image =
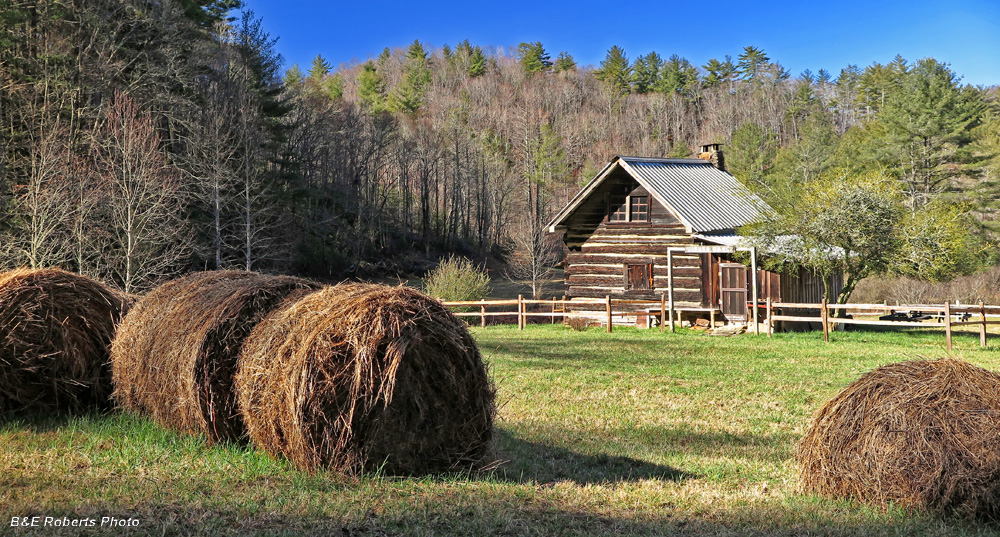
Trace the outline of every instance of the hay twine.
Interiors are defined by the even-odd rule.
[[[112,388],[108,349],[123,311],[128,305],[127,297],[92,279],[56,268],[38,269],[20,269],[0,274],[0,409],[51,412],[75,412],[87,409],[108,407]]]
[[[236,380],[239,402],[251,438],[258,447],[310,471],[326,468],[348,472],[379,470],[393,474],[425,473],[477,465],[490,450],[495,412],[495,390],[476,346],[465,325],[438,302],[410,288],[360,284],[343,284],[312,293],[260,323],[245,344]]]
[[[206,435],[211,441],[238,440],[244,436],[245,428],[236,406],[233,381],[242,344],[255,325],[285,300],[291,300],[320,287],[311,281],[285,276],[271,276],[245,271],[214,271],[197,273],[169,282],[152,291],[138,302],[124,319],[112,348],[111,356],[115,386],[114,397],[119,406],[141,414],[147,414],[163,426],[182,432]]]
[[[823,406],[796,450],[804,492],[839,498],[850,498],[876,506],[894,504],[926,509],[934,512],[992,520],[1000,519],[1000,375],[956,359],[908,361],[884,366],[867,373]]]

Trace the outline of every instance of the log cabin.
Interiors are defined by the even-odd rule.
[[[567,251],[565,263],[567,298],[616,298],[659,301],[672,281],[672,296],[677,309],[713,317],[717,314],[727,323],[749,322],[750,270],[733,256],[743,241],[737,232],[741,226],[762,221],[773,209],[725,170],[724,157],[717,143],[703,146],[699,158],[654,158],[619,156],[606,165],[547,225],[548,233],[562,233]],[[822,279],[803,269],[776,272],[757,270],[758,300],[821,302],[823,290]],[[842,286],[842,277],[830,284]]]

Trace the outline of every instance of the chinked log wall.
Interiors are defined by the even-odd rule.
[[[596,298],[611,297],[647,300],[657,300],[668,289],[668,248],[692,246],[695,242],[682,225],[602,224],[591,234],[584,230],[569,228],[565,238],[570,251],[566,259],[567,297]],[[702,305],[702,257],[698,254],[674,253],[673,258],[674,301],[681,306]],[[624,266],[628,263],[652,262],[653,289],[648,290],[625,290]]]

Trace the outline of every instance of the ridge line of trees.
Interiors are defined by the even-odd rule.
[[[697,66],[679,56],[649,52],[630,60],[623,49],[614,46],[598,68],[580,67],[567,51],[552,57],[540,42],[523,43],[511,54],[465,42],[432,50],[418,41],[360,64],[334,69],[319,55],[305,71],[294,65],[281,74],[281,59],[261,20],[232,0],[188,0],[158,4],[140,0],[61,0],[0,6],[0,262],[4,265],[62,265],[139,291],[171,273],[194,269],[233,267],[284,271],[325,278],[425,271],[430,259],[446,252],[505,259],[526,275],[539,274],[558,257],[559,242],[544,233],[544,223],[616,153],[684,157],[703,142],[723,143],[730,171],[781,210],[844,173],[858,177],[885,174],[909,213],[943,206],[962,207],[960,218],[979,247],[996,244],[997,186],[1000,182],[1000,132],[995,90],[964,85],[948,65],[929,58],[910,63],[898,56],[888,63],[793,75],[756,46]],[[929,256],[906,272],[928,278],[943,278],[937,257]],[[996,261],[983,254],[959,271]]]

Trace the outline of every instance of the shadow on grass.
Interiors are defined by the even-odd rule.
[[[500,465],[492,474],[493,478],[518,483],[532,482],[549,483],[561,481],[571,481],[579,485],[616,483],[655,479],[660,480],[679,481],[697,476],[672,467],[626,457],[602,453],[597,455],[583,454],[564,448],[521,439],[499,428],[496,433]]]
[[[94,421],[106,419],[113,415],[115,411],[98,409],[90,409],[74,413],[63,412],[59,413],[50,413],[27,410],[19,410],[7,412],[0,412],[0,430],[17,429],[24,429],[36,433],[57,432],[62,430],[71,424],[83,421]]]
[[[433,503],[420,496],[411,496],[403,502],[380,506],[358,506],[347,511],[334,513],[257,509],[228,505],[204,506],[181,502],[151,502],[124,510],[111,506],[93,506],[85,513],[72,509],[53,509],[45,515],[74,517],[89,516],[99,521],[106,514],[138,522],[138,526],[126,529],[103,526],[87,531],[86,535],[102,535],[275,536],[400,537],[414,535],[575,536],[607,537],[612,535],[653,536],[670,535],[700,537],[719,536],[802,536],[854,537],[916,535],[998,535],[997,527],[960,519],[941,518],[925,513],[880,512],[845,502],[796,498],[784,505],[774,503],[739,506],[719,506],[706,512],[695,512],[667,502],[660,509],[634,512],[625,507],[610,513],[562,504],[558,498],[543,502],[527,502],[521,497],[493,493],[465,498],[461,502]],[[81,535],[79,528],[49,529],[42,533],[24,533],[28,535]]]

